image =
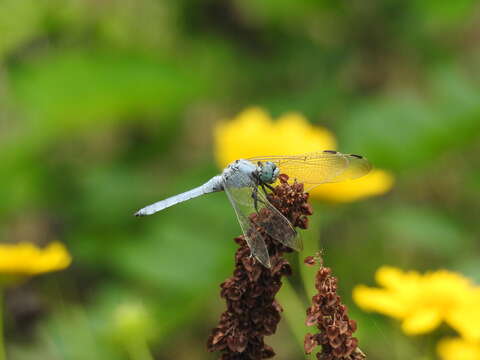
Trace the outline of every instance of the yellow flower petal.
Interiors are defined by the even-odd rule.
[[[311,195],[313,198],[325,200],[333,202],[350,202],[359,200],[373,196],[382,195],[389,191],[392,187],[394,183],[394,178],[392,174],[384,170],[374,169],[367,175],[358,179],[336,183],[324,184],[311,191]]]
[[[409,309],[399,302],[388,292],[381,289],[371,288],[362,285],[356,286],[353,291],[353,298],[356,304],[365,310],[374,311],[396,318],[403,318],[405,314]]]
[[[380,285],[392,291],[396,291],[398,294],[403,293],[408,293],[417,292],[421,281],[422,277],[419,273],[415,271],[411,271],[405,272],[400,269],[388,266],[382,266],[376,271],[375,276],[376,282]]]
[[[303,116],[297,113],[290,113],[283,115],[275,123],[265,111],[257,107],[252,107],[245,110],[231,121],[221,123],[216,126],[214,134],[215,144],[215,155],[219,167],[223,168],[236,159],[267,155],[297,154],[310,151],[315,151],[334,148],[336,144],[333,135],[325,128],[312,126]]]
[[[336,141],[332,133],[324,127],[317,126],[313,126],[300,114],[292,112],[284,115],[279,118],[274,126],[278,134],[278,144],[282,146],[276,154],[297,154],[317,151],[323,149],[336,149]]]
[[[402,328],[405,333],[410,335],[414,335],[426,333],[431,331],[438,327],[442,321],[442,315],[438,308],[422,308],[404,318],[404,320],[402,324]]]
[[[42,249],[30,243],[8,244],[0,244],[0,274],[15,275],[33,275],[63,269],[69,266],[71,262],[71,258],[65,247],[60,243],[54,242]]]
[[[265,111],[257,107],[253,107],[247,109],[241,113],[231,122],[224,122],[217,125],[214,132],[215,146],[215,155],[220,168],[223,168],[236,159],[245,158],[261,155],[269,155],[268,151],[270,150],[271,144],[269,141],[269,135],[272,131],[273,125],[271,118]]]
[[[447,322],[464,336],[469,339],[476,340],[480,339],[480,297],[480,289],[474,286],[470,280],[460,274],[444,270],[421,274],[415,271],[406,272],[393,267],[383,266],[376,273],[376,280],[384,288],[369,288],[358,286],[354,292],[354,300],[365,309],[378,312],[396,318],[403,319],[402,328],[408,334],[418,334],[432,331],[443,321]]]
[[[394,267],[388,266],[382,266],[376,271],[375,275],[375,279],[378,284],[387,287],[392,288],[396,288],[402,286],[402,283],[405,277],[405,273],[400,269]]]
[[[461,303],[453,308],[447,317],[448,324],[454,328],[463,338],[467,340],[480,342],[480,290],[478,289],[471,294],[471,297],[465,297]]]
[[[476,360],[480,359],[480,342],[470,342],[466,340],[459,338],[447,338],[440,341],[437,346],[437,352],[442,360]]]
[[[336,148],[336,140],[332,133],[324,127],[311,125],[301,114],[293,112],[284,114],[274,122],[265,111],[257,107],[251,107],[242,112],[231,121],[221,123],[216,126],[214,134],[216,160],[220,168],[223,168],[236,159],[259,156],[278,155],[291,155]],[[310,193],[313,198],[335,202],[348,202],[386,193],[393,186],[393,176],[388,172],[381,170],[374,170],[371,174],[359,179],[336,184],[324,184],[318,187]]]

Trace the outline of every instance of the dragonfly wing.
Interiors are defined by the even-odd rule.
[[[248,187],[242,188],[233,187],[225,183],[224,185],[224,189],[235,211],[239,223],[242,229],[246,241],[251,251],[251,254],[261,263],[269,269],[271,266],[268,251],[263,236],[256,228],[255,224],[247,214],[251,214],[256,213],[253,204],[253,200],[251,196],[252,192],[252,189]]]
[[[372,167],[368,160],[361,156],[352,154],[344,154],[331,150],[321,151],[290,156],[276,156],[258,157],[247,159],[254,163],[259,162],[270,161],[275,163],[280,168],[280,172],[288,175],[292,178],[305,184],[308,189],[324,183],[332,183],[355,179],[364,176],[370,171]]]
[[[268,253],[265,244],[263,233],[256,230],[256,228],[261,228],[270,236],[284,245],[295,250],[302,250],[302,245],[301,241],[289,220],[283,215],[270,203],[266,197],[255,185],[247,187],[237,187],[229,185],[228,181],[223,184],[228,197],[234,208],[252,254],[267,267],[265,259],[268,259]],[[253,194],[257,196],[257,208],[256,210]],[[243,174],[239,173],[235,176],[248,176]],[[247,183],[247,181],[242,181],[242,183]]]
[[[270,203],[265,195],[261,191],[257,191],[257,196],[260,201],[258,204],[259,212],[263,208],[267,208],[269,212],[268,219],[263,223],[261,225],[271,237],[277,240],[284,245],[295,250],[300,251],[304,249],[300,238],[290,222],[283,214]]]

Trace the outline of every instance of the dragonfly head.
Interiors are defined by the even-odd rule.
[[[258,173],[260,181],[261,181],[265,183],[274,183],[277,179],[279,175],[280,170],[275,164],[275,163],[268,161],[264,162],[258,162]]]

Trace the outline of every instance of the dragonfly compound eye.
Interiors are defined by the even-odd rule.
[[[265,183],[272,183],[275,181],[279,174],[279,170],[273,162],[266,162],[262,164],[260,172],[260,180]]]

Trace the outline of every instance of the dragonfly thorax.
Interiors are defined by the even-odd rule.
[[[258,162],[257,171],[259,179],[261,182],[270,184],[275,182],[277,179],[279,175],[280,170],[276,165],[275,163],[268,161],[264,162]]]

